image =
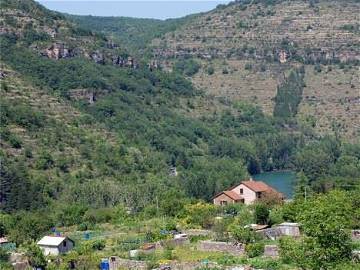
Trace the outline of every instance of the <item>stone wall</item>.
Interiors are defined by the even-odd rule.
[[[113,256],[109,258],[110,270],[116,270],[121,268],[139,270],[145,270],[147,269],[147,265],[146,262],[142,261],[132,260],[120,258],[120,257]]]
[[[227,252],[233,255],[243,255],[245,252],[245,246],[241,244],[237,244],[225,242],[205,241],[200,241],[198,245],[198,249],[204,251],[218,251]]]
[[[278,257],[279,255],[279,249],[277,245],[265,245],[264,250],[264,256],[269,257]]]

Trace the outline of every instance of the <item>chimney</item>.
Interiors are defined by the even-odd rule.
[[[250,175],[250,179],[248,180],[253,181],[253,179]]]

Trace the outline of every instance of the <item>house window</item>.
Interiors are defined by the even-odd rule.
[[[67,244],[65,240],[63,243],[63,247],[66,247]]]
[[[227,205],[227,201],[220,201],[220,205],[224,206]]]
[[[257,192],[256,194],[258,199],[262,198],[261,197],[261,192]]]
[[[243,189],[241,187],[240,192],[240,194],[243,194]]]

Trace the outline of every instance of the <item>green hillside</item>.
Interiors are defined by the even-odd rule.
[[[106,17],[92,16],[68,15],[65,16],[85,29],[90,29],[94,31],[100,32],[110,36],[114,39],[119,41],[119,43],[129,49],[132,53],[139,54],[143,54],[147,52],[147,48],[149,44],[154,38],[158,38],[168,32],[176,30],[179,27],[186,22],[190,21],[198,15],[192,15],[177,19],[158,20],[156,19],[147,19],[124,17]]]
[[[144,242],[153,242],[167,238],[160,232],[180,228],[212,229],[219,239],[252,239],[251,233],[246,237],[236,229],[255,222],[276,224],[284,221],[325,220],[330,224],[327,233],[336,240],[335,246],[350,242],[347,235],[340,239],[335,237],[339,230],[355,228],[359,220],[357,190],[360,179],[360,142],[349,143],[336,134],[321,136],[315,132],[311,123],[299,123],[292,116],[297,112],[304,85],[304,67],[293,68],[280,86],[276,98],[279,102],[276,116],[266,115],[259,107],[242,100],[230,100],[209,95],[202,89],[195,86],[187,76],[196,74],[196,62],[188,59],[178,63],[173,71],[159,68],[149,68],[147,58],[131,52],[141,48],[141,42],[155,37],[145,33],[152,28],[155,35],[161,35],[177,26],[181,21],[159,22],[153,21],[145,28],[146,20],[82,17],[76,18],[50,11],[31,0],[1,1],[0,70],[1,79],[0,122],[1,167],[0,174],[0,237],[6,236],[17,245],[19,251],[25,251],[32,265],[49,269],[66,269],[73,259],[83,269],[97,269],[100,259],[115,254],[127,258],[128,251]],[[248,208],[242,205],[226,208],[218,208],[209,204],[213,196],[255,173],[288,169],[300,172],[295,201],[290,204],[269,200]],[[59,227],[78,242],[74,252],[49,263],[33,243],[54,226]],[[209,258],[192,247],[193,255],[184,248],[172,253],[173,247],[165,247],[163,254],[140,258],[156,265],[158,260],[188,258],[198,262]],[[115,45],[109,35],[114,20],[119,23],[124,20],[131,26],[121,28],[119,34],[128,31],[123,42]],[[327,244],[317,240],[319,233],[305,222],[314,245],[320,245],[319,250],[327,250]],[[241,261],[215,252],[212,258],[223,265]],[[82,232],[87,230],[100,234],[98,239],[82,242]],[[7,252],[0,249],[0,267],[6,266]],[[104,20],[96,29],[84,29],[81,25],[95,23]],[[343,254],[348,264],[350,245],[335,254]],[[341,190],[317,197],[312,194],[325,193],[336,188]],[[289,263],[277,261],[278,269],[292,269],[280,267]],[[224,216],[224,223],[215,223],[219,215]],[[338,206],[343,204],[348,208],[342,214]],[[335,221],[327,215],[333,211],[337,214]],[[312,211],[318,207],[322,209],[317,217]],[[303,189],[308,191],[309,200],[303,197]],[[335,255],[326,262],[339,262]],[[335,198],[339,198],[334,205],[327,203]],[[249,259],[250,265],[256,265],[256,260]],[[347,219],[347,223],[338,226],[339,222]],[[169,173],[176,167],[177,175]],[[127,29],[139,24],[134,31]],[[82,20],[79,26],[73,21]],[[102,33],[94,32],[103,29]]]

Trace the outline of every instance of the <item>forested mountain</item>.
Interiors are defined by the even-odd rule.
[[[174,186],[179,186],[190,196],[208,199],[216,192],[247,174],[266,170],[292,168],[307,170],[302,163],[300,150],[307,151],[307,143],[319,139],[306,126],[286,125],[280,120],[263,114],[260,109],[244,103],[232,103],[213,100],[194,88],[191,83],[182,77],[181,72],[164,72],[158,69],[149,69],[146,63],[120,65],[113,62],[114,57],[122,58],[120,51],[126,51],[115,44],[109,46],[109,40],[104,36],[77,27],[60,14],[48,11],[33,1],[2,1],[2,16],[1,55],[3,63],[2,130],[4,148],[2,152],[7,161],[4,175],[11,175],[12,162],[21,163],[29,183],[42,184],[47,193],[44,200],[61,198],[78,192],[78,186],[99,185],[105,180],[115,184],[121,184],[123,191],[107,201],[92,200],[88,193],[93,189],[84,188],[85,194],[79,194],[76,200],[102,206],[128,200],[137,193],[126,191],[125,185],[131,190],[135,183],[152,186],[154,191],[169,182]],[[47,119],[51,110],[44,109],[51,106],[52,95],[77,111],[75,119],[70,121],[72,125],[85,125],[81,130],[85,137],[100,125],[103,134],[109,132],[114,139],[112,144],[104,138],[98,149],[91,144],[98,145],[98,141],[90,138],[76,141],[61,135],[65,131],[60,126],[66,125],[69,117],[55,115],[59,125]],[[319,146],[314,153],[320,175],[328,174],[332,163],[339,159],[345,146],[328,138],[318,142]],[[44,98],[40,101],[47,106],[31,108],[39,101],[30,98],[30,104],[25,97],[14,95],[13,91],[23,94],[13,83],[17,82],[28,92],[41,91],[49,95],[49,106]],[[3,185],[11,185],[3,190],[12,193],[17,185],[12,184],[13,178],[9,176]],[[168,169],[175,165],[180,173],[175,179],[168,176]],[[27,144],[27,140],[39,139],[38,131],[51,139],[40,138],[45,142]],[[198,105],[211,102],[216,105],[214,110],[210,111]],[[3,208],[11,210],[6,204],[11,195],[2,194]],[[141,200],[151,201],[154,196],[150,193]],[[24,114],[26,110],[34,111],[32,118]],[[146,203],[134,199],[138,208]],[[69,144],[75,149],[63,154]],[[112,185],[102,185],[106,193]],[[301,81],[301,75],[289,75],[289,79],[298,76]],[[26,152],[34,152],[32,156],[27,158]],[[349,154],[357,160],[358,153]],[[326,154],[326,160],[317,157]],[[302,75],[304,70],[293,71]]]
[[[333,188],[352,189],[360,181],[360,145],[357,137],[352,134],[352,142],[347,141],[337,132],[327,135],[317,133],[311,118],[301,122],[296,118],[308,83],[309,64],[299,62],[287,66],[274,98],[274,115],[264,113],[260,107],[245,98],[232,100],[219,96],[209,95],[205,86],[198,83],[199,77],[210,78],[219,73],[214,63],[219,60],[200,60],[196,57],[172,58],[151,58],[138,49],[145,49],[141,44],[159,36],[166,44],[171,36],[177,37],[179,29],[184,33],[193,20],[202,21],[204,15],[163,22],[122,18],[100,18],[69,16],[48,10],[32,0],[2,0],[1,5],[0,35],[1,77],[1,129],[0,209],[6,218],[0,225],[1,235],[7,233],[18,245],[34,239],[54,225],[81,225],[86,211],[99,209],[99,214],[105,208],[125,216],[125,210],[140,215],[163,215],[177,216],[187,202],[198,200],[209,201],[214,194],[253,174],[264,171],[290,169],[301,173],[301,188],[310,188],[315,192],[325,192]],[[254,6],[232,4],[226,7],[220,7],[205,16],[210,16],[234,8],[248,10]],[[225,83],[228,72],[224,69],[220,75]],[[154,64],[155,60],[162,61],[162,68]],[[197,223],[207,227],[205,218]],[[348,74],[354,71],[346,64]],[[177,174],[170,173],[175,166]],[[170,71],[166,65],[173,65]]]
[[[175,30],[186,22],[191,20],[200,15],[190,15],[182,18],[162,20],[154,19],[147,19],[124,17],[111,17],[89,16],[83,16],[66,14],[65,16],[83,28],[88,29],[106,34],[118,40],[119,43],[129,49],[133,53],[138,55],[140,54],[145,55],[150,53],[151,57],[151,51],[147,51],[149,43],[155,38],[159,38],[168,32]]]

